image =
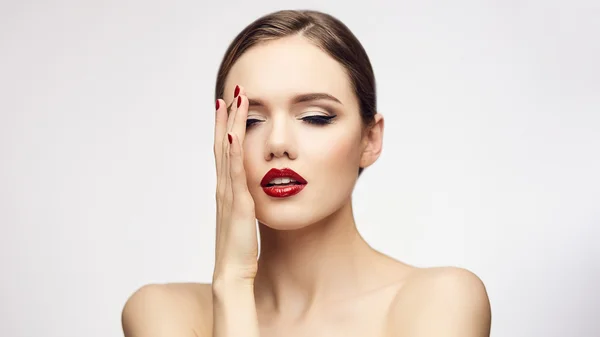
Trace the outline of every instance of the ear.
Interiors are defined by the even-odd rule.
[[[376,113],[374,117],[375,119],[374,123],[369,128],[365,130],[362,141],[362,152],[360,162],[360,167],[365,168],[371,165],[378,159],[380,155],[382,150],[382,146],[384,127],[384,118],[380,113]]]

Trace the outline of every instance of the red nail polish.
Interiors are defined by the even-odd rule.
[[[232,138],[231,134],[228,133],[228,139],[230,144],[232,144]]]
[[[234,98],[238,96],[239,95],[240,89],[238,85],[236,85],[234,93]]]
[[[216,102],[216,110],[218,110],[220,106],[220,103],[218,99]]]
[[[237,105],[238,109],[240,107],[242,99],[241,96],[238,96]]]

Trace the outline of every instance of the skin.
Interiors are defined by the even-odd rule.
[[[256,218],[260,221],[261,253],[252,284],[260,336],[335,336],[478,337],[489,336],[491,317],[490,306],[485,287],[479,278],[468,270],[450,267],[434,268],[418,268],[393,259],[371,248],[357,231],[352,212],[351,194],[356,182],[358,168],[371,166],[381,154],[384,118],[378,113],[373,127],[365,128],[360,119],[358,103],[343,67],[300,35],[263,43],[247,51],[234,65],[226,81],[224,102],[235,105],[233,95],[236,84],[241,86],[241,94],[247,107],[247,118],[252,124],[239,139],[243,150],[243,165],[248,192],[252,196]],[[213,287],[209,284],[149,284],[135,292],[126,303],[121,316],[126,337],[192,336],[213,337]],[[265,173],[272,168],[290,167],[309,182],[301,193],[291,198],[275,199],[266,195],[259,184]],[[308,93],[328,93],[340,102],[322,99],[294,104],[294,96]],[[336,114],[330,125],[312,125],[300,119],[310,116]]]

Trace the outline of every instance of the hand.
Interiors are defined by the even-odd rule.
[[[240,86],[239,94],[231,103],[229,114],[224,99],[217,99],[218,108],[216,112],[214,151],[216,163],[217,182],[216,197],[217,210],[216,219],[216,238],[215,267],[213,275],[213,283],[224,280],[232,281],[246,281],[253,282],[257,269],[258,244],[257,237],[254,201],[248,190],[243,162],[243,143],[245,135],[248,110],[248,103],[244,89]]]

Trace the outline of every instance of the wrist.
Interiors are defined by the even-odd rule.
[[[213,273],[213,284],[216,283],[230,285],[254,285],[254,279],[257,273],[257,263],[254,265],[240,265],[226,264],[222,263],[215,266]]]
[[[245,308],[249,309],[254,308],[255,302],[253,285],[247,282],[241,282],[238,280],[233,281],[220,279],[213,283],[212,288],[213,308],[217,310],[221,310],[228,307]]]
[[[244,273],[237,271],[222,271],[213,273],[212,291],[214,296],[221,297],[230,295],[233,297],[248,293],[254,294],[254,277],[247,277]]]

